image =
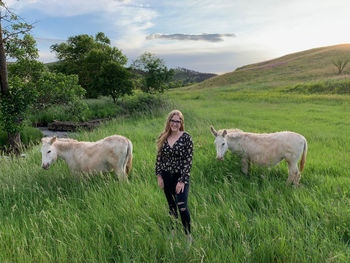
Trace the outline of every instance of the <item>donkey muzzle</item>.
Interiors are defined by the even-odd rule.
[[[224,158],[223,157],[219,157],[218,155],[217,160],[219,161],[223,161]]]
[[[42,164],[42,168],[46,170],[49,168],[49,164]]]

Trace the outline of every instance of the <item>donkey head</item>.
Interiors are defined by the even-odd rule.
[[[54,144],[55,140],[56,142],[56,137],[48,138],[42,138],[42,146],[41,150],[42,156],[42,168],[44,169],[48,169],[51,164],[57,159],[57,150]]]
[[[218,132],[213,128],[215,127],[211,126],[211,131],[215,138],[215,140],[214,142],[216,146],[217,155],[217,159],[220,161],[222,161],[226,152],[227,152],[228,148],[227,142],[226,138],[227,132],[226,130],[223,130],[223,132]]]

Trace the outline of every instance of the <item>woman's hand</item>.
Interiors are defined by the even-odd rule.
[[[157,176],[158,178],[158,185],[160,189],[164,189],[164,182],[162,176]]]
[[[178,182],[176,186],[176,193],[178,194],[184,191],[184,186],[186,185],[182,182]]]

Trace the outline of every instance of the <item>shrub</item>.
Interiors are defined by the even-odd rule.
[[[88,107],[84,101],[77,100],[68,103],[64,105],[53,105],[49,107],[43,111],[36,111],[32,113],[29,117],[31,123],[39,123],[45,126],[49,123],[55,120],[64,121],[82,121],[87,119],[86,114],[88,110]]]
[[[43,72],[40,77],[38,81],[34,84],[34,88],[36,92],[36,102],[33,108],[40,110],[44,109],[52,105],[64,104],[78,101],[82,99],[86,91],[78,84],[78,75],[65,75],[61,73],[56,74],[49,72]]]
[[[316,93],[323,94],[350,94],[350,79],[330,79],[332,80],[327,80],[323,81],[308,83],[298,84],[291,88],[287,87],[284,91],[285,92],[293,92],[307,94],[312,94]]]
[[[86,102],[88,106],[88,110],[85,115],[86,119],[107,118],[116,116],[120,110],[120,106],[118,104],[114,104],[113,102],[110,98],[106,97],[102,97],[98,99],[92,99],[86,100]]]
[[[166,101],[162,96],[143,93],[135,96],[126,98],[121,101],[120,105],[122,114],[130,115],[134,115],[138,113],[150,113],[155,110],[155,109],[164,107],[166,105]]]
[[[21,131],[23,121],[25,117],[28,106],[33,100],[34,96],[32,90],[28,89],[28,85],[26,83],[22,82],[20,78],[14,77],[13,79],[9,79],[9,90],[7,95],[2,97],[0,103],[0,122],[2,123],[2,127],[7,133],[11,134],[15,134]]]
[[[21,133],[21,138],[22,142],[24,145],[28,145],[31,143],[39,143],[41,138],[43,137],[43,133],[38,129],[33,127],[28,126],[24,126],[23,130]]]
[[[164,108],[168,104],[164,96],[137,92],[135,95],[125,97],[116,104],[114,104],[112,99],[108,97],[101,97],[98,99],[88,99],[83,101],[83,104],[79,105],[78,104],[54,105],[43,111],[32,112],[29,117],[29,123],[33,123],[45,126],[55,120],[62,121],[86,121],[94,119],[109,118],[113,118],[122,115],[128,115],[149,114]]]
[[[43,136],[43,134],[39,129],[32,127],[28,126],[24,126],[21,132],[21,140],[24,146],[28,146],[31,143],[38,143]],[[1,128],[0,133],[0,148],[3,149],[7,144],[7,133],[3,130]]]

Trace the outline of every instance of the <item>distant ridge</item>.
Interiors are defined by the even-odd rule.
[[[187,85],[191,83],[196,83],[201,82],[207,79],[217,76],[217,74],[211,73],[203,73],[188,69],[180,67],[174,69],[175,72],[173,78],[176,81],[182,81],[184,85]]]
[[[242,84],[254,86],[254,83],[263,83],[269,88],[274,88],[282,85],[302,82],[306,82],[329,78],[339,77],[336,67],[331,63],[338,58],[350,59],[350,44],[341,44],[338,45],[316,48],[286,55],[278,58],[244,66],[237,68],[235,71],[214,77],[197,84],[191,86],[190,88],[196,89],[201,88],[211,88],[229,85],[237,85]],[[350,63],[349,63],[342,74],[347,75],[350,73]]]

